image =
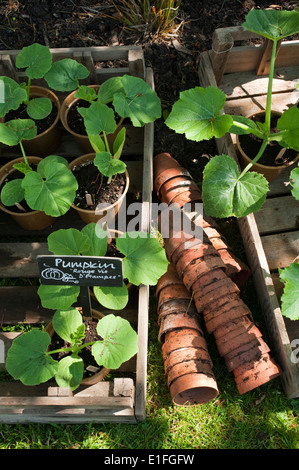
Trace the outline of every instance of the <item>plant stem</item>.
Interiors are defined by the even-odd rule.
[[[28,105],[30,96],[31,79],[29,76],[28,80],[27,89],[27,96],[26,105]]]
[[[24,148],[22,144],[22,141],[20,141],[19,144],[21,149],[22,155],[26,164],[29,165],[28,162],[25,152]]]
[[[259,159],[262,155],[268,143],[268,139],[264,139],[261,146],[259,151],[255,158],[249,163],[241,173],[239,177],[240,180],[250,169]]]
[[[109,152],[110,152],[109,144],[108,141],[107,136],[105,131],[103,131],[103,135],[106,148],[106,151]]]
[[[276,54],[277,44],[277,40],[273,40],[273,44],[271,57],[269,74],[268,81],[267,99],[266,104],[266,111],[265,120],[266,128],[268,132],[268,136],[270,134],[271,116],[271,109],[272,91],[273,83],[274,69]]]

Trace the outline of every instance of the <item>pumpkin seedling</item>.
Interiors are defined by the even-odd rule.
[[[240,135],[245,134],[252,134],[261,140],[261,146],[255,158],[240,172],[236,163],[232,158],[226,155],[217,156],[210,160],[206,166],[203,174],[202,197],[205,210],[208,215],[221,218],[233,216],[242,217],[259,210],[265,202],[268,189],[268,183],[264,176],[253,171],[249,171],[254,163],[258,162],[263,154],[268,143],[275,140],[284,148],[289,148],[299,151],[299,109],[295,106],[287,109],[277,121],[278,132],[270,133],[272,89],[277,43],[284,38],[299,32],[299,11],[257,10],[252,9],[247,15],[243,24],[246,29],[256,33],[272,41],[273,45],[271,57],[268,85],[265,118],[265,122],[256,122],[243,116],[225,115],[222,110],[225,104],[226,96],[222,91],[215,87],[197,87],[182,92],[165,122],[167,126],[179,133],[184,133],[189,140],[199,141],[222,137],[228,132]]]
[[[80,354],[84,348],[91,346],[92,355],[99,366],[103,366],[109,369],[118,369],[122,363],[128,360],[138,352],[137,341],[137,334],[127,320],[110,314],[99,320],[97,326],[97,333],[103,339],[83,344],[85,337],[85,326],[80,312],[73,307],[63,311],[57,309],[52,320],[54,331],[70,346],[53,350],[49,349],[51,338],[47,332],[38,330],[32,330],[17,337],[8,351],[6,362],[7,372],[11,374],[15,380],[19,380],[25,385],[38,385],[47,381],[54,377],[59,387],[67,387],[73,390],[78,388],[83,378],[84,372],[84,363]],[[58,353],[67,353],[58,361],[51,356]]]
[[[35,172],[31,167],[28,162],[22,143],[22,139],[30,139],[36,136],[37,130],[34,121],[27,119],[23,120],[19,119],[0,124],[0,142],[10,146],[20,145],[24,162],[14,164],[13,167],[24,175],[23,178],[14,179],[5,183],[1,191],[0,200],[6,207],[17,205],[20,207],[20,202],[24,200],[32,210],[40,210],[53,217],[57,217],[66,213],[69,209],[74,200],[78,186],[76,179],[70,170],[67,168],[68,164],[67,160],[60,156],[52,155],[46,157],[40,161]]]
[[[126,232],[115,239],[116,247],[123,259],[123,275],[127,282],[136,286],[142,285],[155,285],[167,268],[168,262],[164,251],[157,239],[147,232]],[[107,252],[108,240],[106,231],[100,226],[90,222],[80,231],[76,229],[61,229],[49,235],[48,240],[48,248],[54,255],[97,256],[105,256]],[[70,286],[47,285],[41,284],[38,291],[43,307],[53,309],[67,309],[76,301],[80,293],[80,286],[68,285]],[[120,287],[94,286],[93,291],[96,298],[101,305],[108,309],[121,310],[127,305],[129,297],[127,283]]]

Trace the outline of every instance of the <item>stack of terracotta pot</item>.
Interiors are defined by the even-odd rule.
[[[171,213],[169,213],[169,237],[164,239],[166,253],[168,258],[174,265],[179,278],[185,286],[188,292],[193,294],[194,303],[198,313],[202,313],[207,331],[214,334],[219,353],[224,359],[229,371],[233,371],[238,390],[242,394],[253,389],[279,375],[279,369],[269,354],[269,348],[262,338],[261,332],[253,323],[250,310],[239,296],[239,288],[245,281],[249,274],[249,269],[235,257],[224,240],[224,245],[218,242],[223,240],[216,225],[205,217],[200,215],[192,220],[196,224],[201,224],[203,231],[203,238],[196,238],[193,231],[176,230],[172,224]],[[159,195],[163,194],[164,202],[168,202],[162,185],[168,182],[168,195],[171,190],[171,180],[174,187],[178,187],[175,173],[179,174],[181,170],[179,165],[169,154],[161,154],[154,158],[155,177],[154,181],[155,189]],[[199,193],[192,189],[189,175],[186,179],[190,184],[179,184],[182,191],[185,187],[185,193],[180,208],[184,213],[184,204],[199,201]],[[167,180],[166,171],[167,161],[171,171],[171,176]],[[169,198],[170,204],[174,200]]]
[[[170,263],[167,272],[159,279],[156,292],[158,303],[159,340],[162,344],[162,349],[165,372],[172,399],[174,404],[191,406],[208,402],[218,395],[218,389],[215,377],[212,370],[213,366],[208,350],[207,345],[200,322],[200,318],[192,300],[192,296],[178,277],[174,265]]]

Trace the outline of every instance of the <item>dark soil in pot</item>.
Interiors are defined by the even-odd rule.
[[[83,118],[79,112],[78,113],[78,108],[82,107],[87,108],[90,106],[90,103],[84,100],[80,99],[76,101],[75,101],[69,109],[67,116],[67,122],[71,130],[76,133],[82,135],[87,135],[87,133],[84,124]]]
[[[278,154],[283,148],[278,142],[272,141],[268,143],[267,147],[258,162],[260,164],[274,167],[280,165],[286,164],[293,161],[297,154],[295,150],[290,149],[286,149],[286,150],[281,158],[277,158]],[[255,158],[262,144],[262,140],[251,134],[246,135],[240,135],[239,138],[240,144],[244,152],[251,159]],[[272,116],[271,121],[271,134],[278,132],[277,125],[278,116]],[[254,121],[264,122],[264,116],[253,116]]]
[[[49,115],[42,119],[38,120],[34,120],[35,124],[37,127],[37,135],[41,134],[51,127],[55,120],[57,116],[58,110],[56,105],[52,101],[52,109]],[[32,119],[27,113],[27,108],[25,104],[21,104],[17,110],[12,110],[7,113],[5,117],[6,122],[11,120],[18,119]]]
[[[89,161],[81,165],[74,167],[72,171],[78,182],[78,188],[75,199],[74,205],[82,209],[95,210],[98,204],[106,203],[111,204],[115,203],[123,193],[126,185],[126,178],[124,173],[116,175],[108,185],[108,179],[102,175],[92,161]],[[90,194],[92,196],[93,204],[89,206],[86,201],[86,194]]]

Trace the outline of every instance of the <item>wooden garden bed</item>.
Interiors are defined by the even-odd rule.
[[[148,312],[149,286],[141,286],[132,293],[127,309],[117,313],[129,320],[138,333],[138,354],[114,372],[112,380],[108,376],[105,381],[88,387],[81,387],[72,393],[67,389],[58,388],[54,382],[32,387],[27,387],[18,382],[0,382],[0,423],[35,422],[46,423],[51,422],[66,423],[108,422],[136,423],[145,419],[147,356]],[[39,276],[36,258],[37,254],[47,254],[46,236],[59,228],[82,228],[84,224],[76,213],[71,208],[68,213],[56,220],[52,226],[42,231],[31,233],[18,227],[12,219],[1,211],[0,216],[0,278],[8,280],[0,288],[0,326],[24,323],[37,324],[46,323],[52,318],[53,312],[41,306],[37,290],[36,280]],[[55,59],[66,57],[72,57],[83,62],[91,70],[90,79],[85,83],[101,83],[109,77],[126,73],[141,77],[154,87],[152,70],[144,66],[143,52],[140,47],[115,47],[74,48],[68,49],[51,49]],[[127,202],[143,201],[141,230],[149,231],[149,212],[152,188],[153,124],[148,124],[144,128],[130,129],[123,159],[127,164],[130,177],[130,187]],[[65,157],[70,161],[82,153],[69,135],[62,129],[62,143],[55,153]],[[19,80],[21,75],[16,73],[14,64],[17,51],[6,51],[0,57],[0,74],[6,74]],[[4,368],[5,356],[8,348],[17,333],[0,333],[0,368]],[[2,146],[0,166],[12,157],[11,150],[5,152]],[[104,310],[97,304],[93,306],[105,314]],[[24,279],[30,280],[24,286]]]
[[[289,174],[292,168],[288,168],[276,181],[271,183],[266,203],[259,213],[239,219],[238,223],[252,271],[258,295],[269,331],[271,346],[282,369],[282,382],[286,395],[290,397],[299,397],[299,364],[292,361],[291,353],[299,345],[291,342],[299,337],[299,321],[291,321],[281,316],[280,299],[283,287],[278,276],[278,269],[288,266],[299,253],[299,203],[290,195]],[[215,30],[212,50],[201,54],[199,77],[201,86],[217,86],[227,95],[227,102],[223,112],[229,114],[248,115],[266,108],[267,77],[270,54],[269,42],[257,41],[257,46],[236,46],[236,41],[262,38],[239,27]],[[299,93],[295,91],[295,83],[299,78],[299,41],[281,42],[276,62],[276,73],[273,85],[273,107],[283,112],[298,101]],[[237,159],[234,147],[233,136],[227,135],[216,141],[219,154],[225,153]]]

